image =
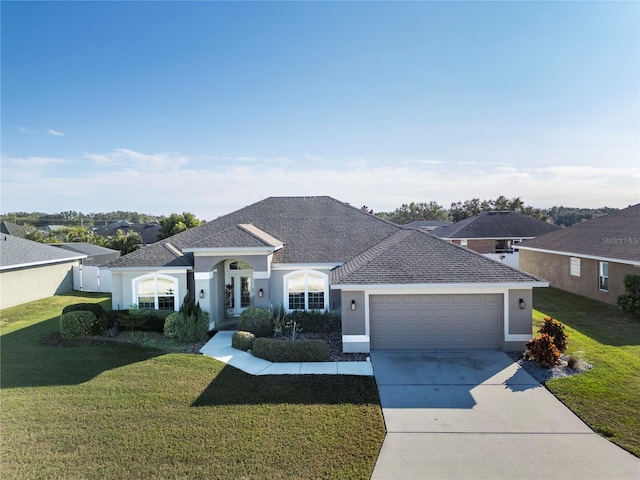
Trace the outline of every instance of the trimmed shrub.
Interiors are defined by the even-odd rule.
[[[300,310],[296,310],[288,313],[286,316],[286,320],[292,323],[294,320],[302,331],[310,333],[322,333],[340,331],[341,327],[341,317],[338,313],[333,313],[327,310],[323,311],[308,310],[304,311]]]
[[[241,312],[239,323],[238,330],[252,333],[257,337],[265,337],[273,335],[272,313],[266,309],[258,307],[250,307]]]
[[[62,311],[62,315],[63,314],[74,311],[88,311],[94,313],[95,316],[99,318],[105,315],[105,311],[103,307],[98,303],[78,303],[65,306]]]
[[[120,311],[119,320],[120,328],[124,330],[151,331],[163,334],[165,321],[168,316],[174,312],[170,310],[162,310],[144,309],[142,310],[136,310]]]
[[[254,338],[255,340],[255,335],[249,332],[242,331],[238,331],[233,334],[232,339],[232,347],[240,350],[247,351],[253,348]]]
[[[561,355],[549,334],[543,333],[539,338],[535,338],[527,342],[526,346],[529,352],[529,356],[535,360],[540,366],[547,367],[558,365]]]
[[[92,334],[98,319],[95,314],[89,311],[71,311],[63,314],[60,318],[60,331],[63,338],[69,339],[79,336]]]
[[[319,362],[329,360],[329,350],[327,344],[322,340],[301,340],[291,341],[268,338],[255,338],[253,345],[252,354],[257,357],[273,362]]]
[[[170,338],[177,338],[177,323],[179,319],[179,312],[172,312],[165,320],[163,333],[165,337]]]
[[[618,296],[617,304],[618,308],[624,312],[640,316],[640,275],[626,274],[624,278],[625,294]]]
[[[545,317],[542,327],[537,331],[542,334],[546,334],[550,336],[554,344],[560,353],[564,353],[567,349],[568,345],[568,336],[564,332],[565,328],[564,325],[550,317]]]
[[[109,326],[109,322],[104,309],[99,303],[79,303],[65,306],[62,311],[62,315],[76,311],[87,311],[91,312],[96,316],[97,320],[94,324],[91,334],[98,335],[103,333]]]

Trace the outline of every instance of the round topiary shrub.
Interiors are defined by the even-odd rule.
[[[266,309],[258,307],[250,307],[241,312],[239,323],[238,330],[252,333],[258,337],[265,337],[273,335],[272,313]]]
[[[93,332],[98,319],[94,313],[87,311],[72,311],[62,315],[60,318],[60,330],[62,337],[68,339],[83,335],[91,335]]]
[[[65,306],[62,311],[62,314],[68,313],[74,311],[89,311],[93,313],[98,317],[104,316],[106,312],[100,304],[96,303],[76,303],[78,304],[73,304]]]
[[[232,339],[232,346],[233,348],[245,351],[252,349],[255,335],[249,332],[242,331],[238,331],[233,334]]]
[[[178,323],[180,317],[178,312],[173,312],[165,319],[163,332],[165,337],[170,338],[176,338],[178,333],[178,327],[177,323]]]

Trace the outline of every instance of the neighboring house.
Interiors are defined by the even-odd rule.
[[[519,245],[521,269],[549,280],[552,286],[571,292],[608,303],[615,304],[619,295],[625,292],[623,282],[625,274],[640,275],[640,204],[639,204],[542,236]]]
[[[431,232],[437,228],[452,225],[450,222],[445,222],[437,220],[416,220],[404,226],[410,228],[419,229]]]
[[[89,266],[101,266],[119,258],[122,255],[120,251],[84,242],[71,242],[69,243],[59,243],[51,244],[52,246],[74,252],[86,255],[86,258],[83,260],[82,265]]]
[[[412,349],[419,348],[452,349],[521,349],[532,336],[532,288],[548,286],[546,282],[415,229],[406,229],[328,197],[271,197],[124,256],[110,264],[113,282],[113,309],[128,308],[132,305],[178,310],[186,291],[194,293],[202,308],[210,313],[213,324],[250,306],[270,307],[281,306],[288,310],[331,310],[341,313],[343,349],[348,352],[367,352],[373,349]]]
[[[96,227],[92,230],[97,234],[104,237],[115,236],[117,231],[119,230],[126,234],[132,232],[138,233],[141,237],[144,245],[149,245],[155,243],[160,232],[160,225],[158,222],[154,222],[143,224],[133,223],[125,220],[121,220],[102,227]]]
[[[73,287],[72,278],[72,266],[79,266],[86,255],[67,251],[44,244],[9,235],[2,234],[0,238],[0,309],[36,300],[71,291]]]
[[[26,233],[36,230],[32,227],[21,226],[11,222],[5,221],[0,221],[0,233],[5,234],[12,235],[17,237],[24,238]]]
[[[430,232],[434,235],[449,241],[465,247],[494,259],[518,268],[518,254],[514,250],[514,246],[527,239],[532,239],[544,234],[561,229],[561,227],[511,211],[487,211],[453,224],[440,227]]]

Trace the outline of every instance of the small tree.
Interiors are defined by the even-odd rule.
[[[624,312],[633,314],[640,317],[640,275],[626,274],[624,278],[625,293],[617,298],[617,306]]]
[[[188,343],[198,342],[204,340],[208,328],[209,322],[208,315],[202,311],[198,301],[196,304],[194,297],[187,293],[184,298],[175,322],[175,337],[178,341]]]
[[[164,239],[191,228],[199,226],[202,222],[196,218],[194,214],[188,212],[184,212],[181,214],[173,213],[168,217],[160,219],[160,231],[157,239],[160,240]]]

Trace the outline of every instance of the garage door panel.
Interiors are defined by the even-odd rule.
[[[502,295],[497,294],[467,295],[370,295],[370,329],[372,349],[418,349],[422,348],[449,349],[499,349],[502,330]]]

